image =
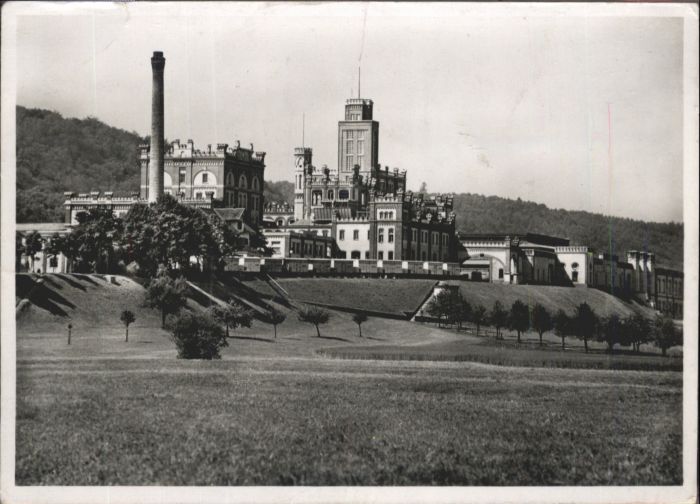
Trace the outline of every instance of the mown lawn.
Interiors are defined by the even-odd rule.
[[[644,313],[648,316],[653,316],[653,311],[634,304],[628,303],[601,290],[584,287],[566,287],[542,285],[516,285],[464,281],[460,282],[450,282],[459,284],[459,291],[472,306],[482,305],[490,310],[498,299],[507,310],[517,299],[531,307],[537,303],[541,304],[554,314],[559,308],[570,314],[584,301],[600,316],[615,314],[623,318],[636,312]]]
[[[391,344],[389,345],[359,346],[352,345],[317,350],[322,356],[350,359],[358,359],[477,362],[505,366],[515,366],[555,368],[667,371],[683,371],[683,358],[657,355],[624,353],[617,351],[612,354],[598,348],[587,353],[580,348],[563,352],[554,346],[539,348],[531,344],[519,346],[511,341],[496,341],[484,339],[476,343],[473,336],[464,339],[413,346]]]
[[[681,483],[682,401],[681,373],[672,373],[506,368],[467,363],[380,362],[315,359],[248,359],[205,362],[136,359],[19,361],[17,375],[18,396],[16,478],[17,484],[90,485],[292,485],[665,485]]]
[[[415,279],[364,279],[308,278],[278,278],[277,282],[287,291],[292,299],[303,302],[316,303],[337,307],[403,316],[415,313],[431,292],[437,280]]]

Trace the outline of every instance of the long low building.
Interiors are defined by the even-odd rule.
[[[515,284],[536,284],[582,286],[600,289],[622,297],[633,297],[662,312],[677,318],[682,318],[683,306],[683,272],[667,268],[656,268],[654,252],[629,250],[624,261],[614,254],[596,253],[591,247],[570,244],[570,239],[531,233],[514,233],[468,234],[460,233],[458,237],[468,256],[462,263],[463,274],[474,280]]]

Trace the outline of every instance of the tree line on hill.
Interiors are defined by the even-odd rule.
[[[17,106],[17,222],[62,222],[63,218],[64,191],[87,192],[93,190],[111,190],[138,191],[140,172],[137,148],[149,138],[109,126],[94,118],[68,119],[54,112]],[[454,195],[454,210],[456,214],[458,230],[466,233],[527,232],[548,234],[570,238],[573,244],[588,245],[601,252],[612,252],[621,255],[630,249],[647,249],[657,254],[657,263],[680,269],[683,264],[683,223],[658,223],[608,216],[582,211],[551,209],[542,204],[491,196],[463,193]],[[285,201],[293,205],[293,184],[287,181],[265,182],[264,201]]]
[[[161,312],[161,327],[168,330],[178,352],[178,358],[211,360],[220,358],[220,350],[227,346],[234,330],[238,328],[250,328],[253,323],[253,313],[233,298],[222,304],[215,303],[202,312],[186,311],[188,283],[180,271],[168,269],[162,264],[153,278],[146,278],[145,305]],[[331,314],[324,309],[312,306],[305,306],[297,310],[298,320],[313,325],[319,338],[321,337],[319,326],[328,322]],[[277,327],[286,320],[286,314],[271,307],[265,315],[266,320],[274,329],[274,339],[277,340]],[[136,320],[132,312],[125,310],[120,314],[120,319],[126,328],[126,342],[128,342],[128,326]],[[361,326],[367,319],[367,314],[361,313],[354,316],[353,320],[358,326],[361,338]]]
[[[206,213],[199,209],[183,205],[170,195],[163,195],[156,203],[148,205],[140,203],[132,206],[123,218],[116,217],[111,211],[97,208],[78,214],[78,222],[68,234],[57,234],[45,239],[36,232],[28,233],[23,240],[17,232],[16,237],[15,259],[18,265],[22,256],[32,259],[42,249],[49,255],[63,254],[71,260],[73,272],[92,272],[105,273],[123,272],[130,268],[137,274],[146,277],[153,276],[161,264],[169,269],[183,271],[209,269],[221,269],[225,258],[240,250],[265,252],[265,239],[260,233],[251,235],[249,244],[242,240],[234,226],[219,219],[215,213]]]
[[[473,323],[478,337],[482,326],[489,325],[495,329],[495,336],[498,341],[503,339],[502,329],[507,328],[517,333],[517,344],[521,345],[521,334],[531,329],[539,334],[539,345],[543,346],[543,334],[552,331],[561,339],[561,348],[565,351],[565,340],[567,336],[573,336],[583,341],[586,354],[589,350],[589,341],[604,342],[607,346],[607,351],[613,353],[616,345],[630,347],[638,354],[642,344],[652,343],[658,347],[665,357],[672,346],[682,345],[683,339],[682,330],[676,327],[672,319],[666,316],[659,315],[652,321],[640,314],[633,314],[624,319],[615,314],[604,317],[598,316],[587,303],[581,303],[570,315],[561,309],[554,313],[550,313],[545,306],[538,303],[531,308],[521,301],[516,299],[508,311],[500,301],[496,301],[490,311],[482,305],[472,306],[457,289],[447,289],[439,292],[429,303],[426,308],[427,313],[438,321],[439,325],[455,325],[459,331],[465,322]]]

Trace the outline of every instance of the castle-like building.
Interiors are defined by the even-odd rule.
[[[265,152],[255,151],[252,144],[247,148],[242,147],[238,141],[231,147],[225,143],[209,145],[204,150],[196,149],[192,140],[182,143],[178,139],[166,146],[164,139],[164,75],[165,59],[162,52],[156,51],[151,59],[152,73],[152,102],[150,143],[139,146],[139,159],[141,171],[139,192],[121,193],[96,191],[85,193],[65,192],[65,224],[76,225],[78,214],[93,208],[106,208],[121,218],[136,203],[155,202],[162,194],[171,194],[183,204],[209,211],[215,209],[236,209],[236,212],[218,212],[224,215],[236,215],[240,222],[240,229],[246,227],[251,231],[262,223],[265,158]]]
[[[334,238],[337,245],[336,257],[349,259],[410,260],[453,262],[457,260],[458,241],[455,234],[455,215],[452,210],[452,196],[425,197],[406,190],[406,171],[382,166],[378,163],[379,123],[373,119],[373,101],[368,99],[353,98],[346,101],[344,119],[338,122],[338,165],[332,169],[325,165],[319,168],[313,164],[313,153],[310,147],[297,147],[294,152],[294,198],[293,217],[280,205],[269,205],[264,220],[272,226],[265,230],[270,246],[292,233],[310,233]],[[295,250],[272,247],[277,257],[295,256]]]
[[[304,146],[294,149],[294,204],[263,202],[265,152],[223,143],[197,150],[192,141],[164,143],[164,77],[165,59],[160,51],[152,53],[152,123],[150,143],[139,147],[141,175],[139,191],[124,193],[113,192],[65,193],[65,223],[18,224],[17,229],[22,240],[34,231],[45,240],[70,233],[80,213],[101,207],[123,217],[135,203],[154,203],[162,194],[171,194],[184,204],[200,208],[235,226],[243,242],[261,227],[274,258],[329,259],[323,263],[328,271],[361,274],[424,274],[457,275],[471,280],[515,284],[579,285],[601,289],[623,297],[632,297],[676,318],[683,316],[683,272],[657,266],[653,252],[628,251],[626,261],[613,254],[597,254],[587,246],[571,246],[568,239],[525,233],[457,235],[451,195],[428,196],[406,190],[407,172],[379,165],[379,123],[373,119],[373,100],[356,98],[346,100],[344,119],[338,122],[338,155],[336,167],[314,166],[312,148]],[[67,258],[42,251],[32,258],[22,257],[17,268],[35,272],[66,272],[72,267]],[[260,266],[265,258],[240,257],[244,270],[248,259]],[[302,267],[315,268],[311,261]]]

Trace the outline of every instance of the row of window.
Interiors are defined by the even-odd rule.
[[[194,179],[193,185],[197,186],[202,185],[216,185],[217,182],[214,174],[210,172],[205,171],[197,173]],[[187,168],[180,168],[178,175],[178,185],[182,186],[187,184]],[[246,177],[243,173],[239,179],[238,188],[243,189],[248,189],[248,182]],[[254,176],[252,179],[251,190],[256,191],[260,191],[260,185],[258,177]],[[229,172],[226,178],[226,186],[235,186],[235,178],[232,172]],[[172,180],[167,171],[164,175],[164,187],[172,186]]]
[[[661,279],[657,279],[657,291],[663,293],[668,292],[679,295],[682,293],[682,284],[679,280],[675,279],[667,279],[663,278]]]
[[[378,211],[379,219],[388,220],[393,220],[394,218],[394,211],[380,211],[379,213]]]
[[[436,246],[440,244],[440,233],[436,232],[432,232],[432,245]],[[428,243],[428,231],[424,230],[421,230],[421,243]],[[445,233],[442,233],[442,246],[447,248],[449,241],[449,235]],[[412,242],[418,242],[418,230],[413,228],[412,233]]]
[[[240,189],[248,189],[248,185],[247,178],[244,173],[239,178],[239,182],[237,187]],[[259,182],[258,177],[254,176],[253,175],[251,185],[251,190],[256,191],[260,191],[260,186]],[[235,186],[235,178],[233,172],[229,172],[226,178],[226,186]]]
[[[294,254],[301,255],[303,250],[303,254],[307,256],[320,257],[325,257],[324,251],[325,245],[322,243],[317,243],[305,241],[302,248],[302,243],[298,241],[293,241],[290,245],[291,249]]]
[[[228,207],[247,208],[248,206],[248,194],[241,192],[237,193],[237,199],[234,191],[226,191],[226,203]],[[259,205],[260,197],[258,194],[252,194],[251,197],[252,209],[258,209]]]
[[[321,205],[323,196],[323,191],[319,190],[314,190],[312,193],[312,200],[311,205],[316,206]],[[345,189],[340,189],[338,192],[338,200],[345,200],[349,199],[349,191]],[[326,194],[327,195],[327,199],[331,201],[335,199],[335,192],[332,190],[328,190]]]
[[[387,238],[387,242],[389,243],[393,243],[394,241],[394,228],[392,227],[388,229]],[[378,243],[383,243],[384,241],[384,228],[379,228],[378,231],[378,240],[377,238]]]
[[[345,230],[339,230],[338,236],[338,240],[340,241],[344,241],[345,239]],[[353,230],[353,240],[358,242],[359,238],[359,230]],[[367,234],[367,238],[369,241],[370,237],[370,232],[368,229]],[[324,235],[328,232],[324,231]]]

